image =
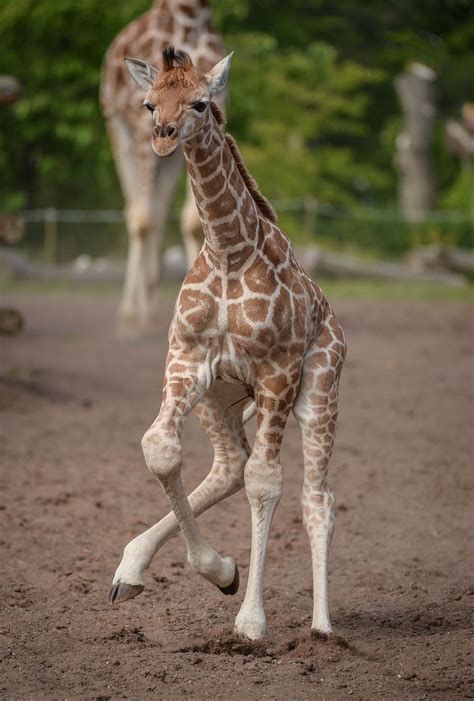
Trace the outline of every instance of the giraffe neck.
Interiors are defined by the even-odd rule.
[[[183,144],[187,167],[208,248],[214,252],[218,260],[221,255],[243,250],[249,255],[258,245],[260,228],[259,224],[261,216],[241,174],[227,141],[212,112],[208,109],[207,122],[194,138]]]
[[[207,0],[155,0],[152,5],[153,10],[158,10],[161,16],[168,14],[173,23],[173,27],[170,31],[170,39],[174,40],[174,36],[179,34],[179,30],[194,31],[201,31],[205,28],[210,28],[211,11]]]

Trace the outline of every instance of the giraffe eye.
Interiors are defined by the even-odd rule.
[[[148,111],[149,111],[152,115],[155,110],[155,106],[148,102],[147,101],[144,105]]]
[[[206,109],[207,103],[203,101],[199,101],[199,102],[193,104],[192,107],[195,110],[200,113],[201,113]]]

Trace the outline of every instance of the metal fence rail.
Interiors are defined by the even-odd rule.
[[[340,206],[327,203],[319,203],[315,198],[308,198],[298,199],[283,199],[275,201],[273,205],[276,211],[280,213],[299,211],[315,212],[320,215],[355,220],[394,222],[404,222],[398,209],[353,206],[349,207]],[[115,209],[101,210],[90,210],[45,208],[25,210],[19,213],[26,222],[43,222],[48,219],[53,219],[58,222],[69,223],[119,223],[124,221],[123,211]],[[428,216],[420,216],[420,221],[427,223],[470,223],[474,225],[474,212],[470,217],[464,210],[432,210]],[[172,215],[177,216],[173,210]]]
[[[313,197],[276,200],[274,206],[286,231],[301,242],[324,241],[332,242],[336,245],[352,245],[371,250],[378,250],[383,254],[397,256],[416,244],[437,241],[472,247],[474,236],[474,214],[470,216],[463,210],[438,210],[414,223],[405,222],[396,209],[365,207],[346,207],[317,202]],[[50,263],[73,258],[81,253],[91,253],[95,255],[108,255],[112,250],[123,256],[126,249],[125,224],[123,211],[114,209],[99,210],[59,209],[49,207],[42,209],[30,209],[18,213],[26,226],[25,247]],[[178,211],[172,209],[168,220],[176,241],[177,232]]]

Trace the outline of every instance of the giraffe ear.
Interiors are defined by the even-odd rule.
[[[159,70],[139,59],[125,57],[124,60],[128,70],[137,85],[145,91],[149,89],[153,84],[155,79],[159,72]]]
[[[225,86],[229,75],[231,60],[234,52],[231,53],[215,65],[205,76],[211,96],[221,91]]]

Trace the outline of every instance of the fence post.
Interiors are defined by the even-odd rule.
[[[45,208],[43,212],[43,221],[44,227],[43,232],[44,236],[43,241],[43,255],[44,261],[51,264],[55,264],[57,261],[57,225],[58,221],[57,210],[51,207],[52,208]]]
[[[318,204],[315,198],[311,197],[306,197],[304,200],[304,240],[306,245],[314,243],[314,240],[316,232],[317,208]]]

